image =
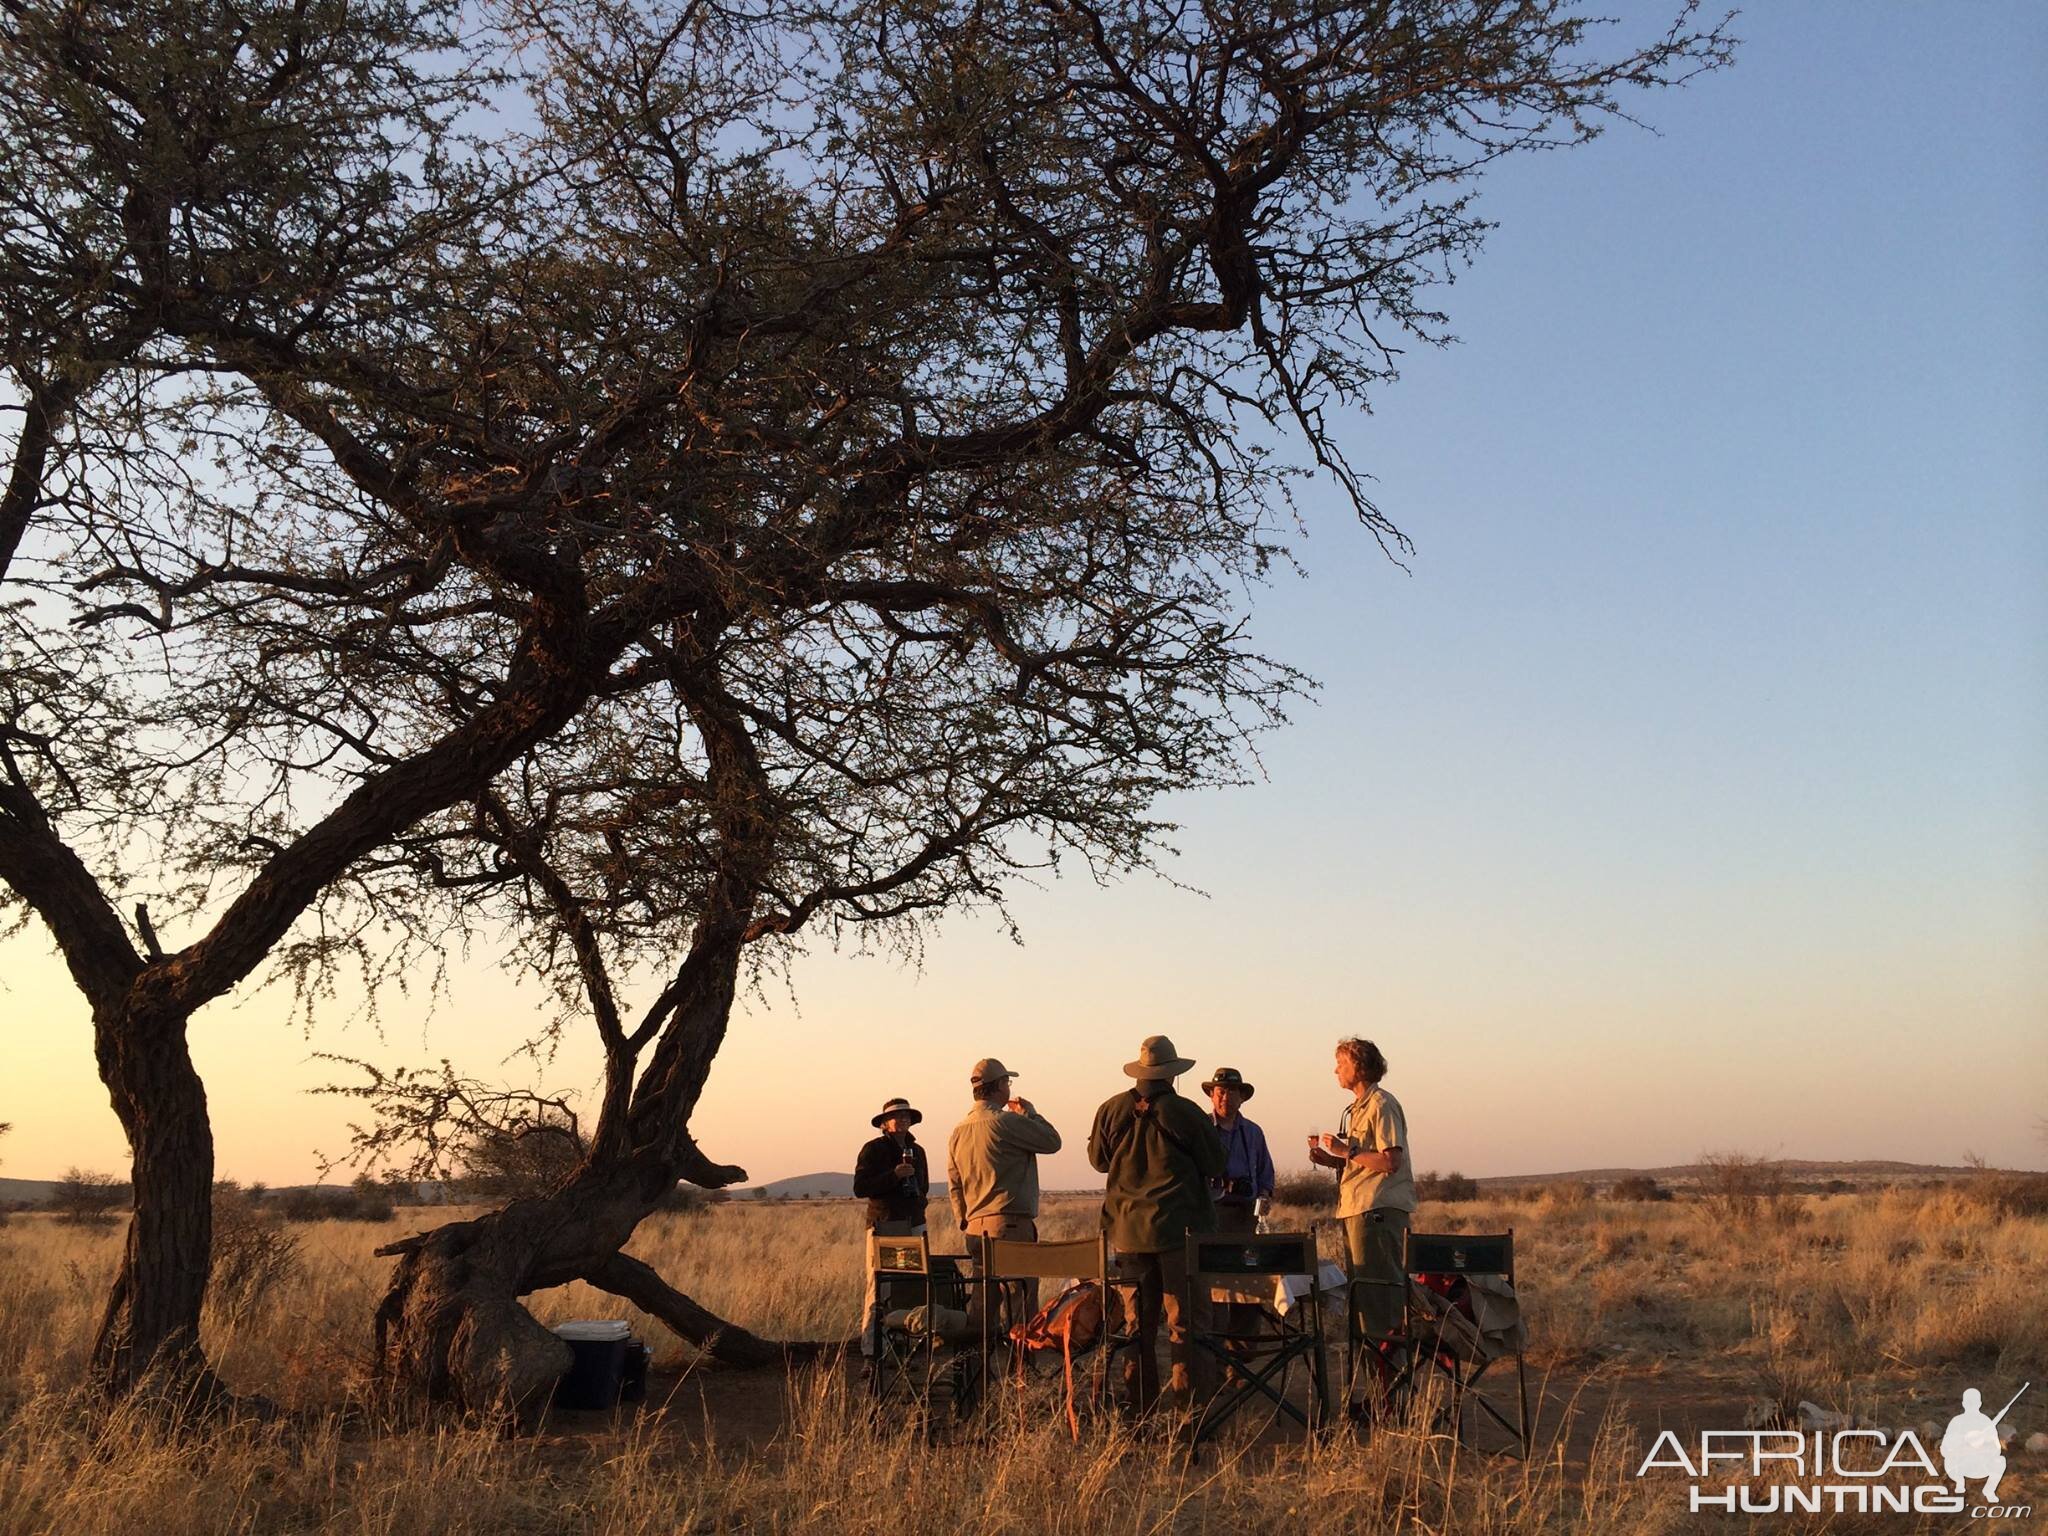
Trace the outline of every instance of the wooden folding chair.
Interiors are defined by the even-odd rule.
[[[1313,1435],[1328,1422],[1327,1359],[1322,1316],[1323,1293],[1316,1239],[1312,1233],[1262,1234],[1189,1233],[1187,1239],[1187,1283],[1191,1294],[1211,1299],[1216,1288],[1228,1288],[1235,1296],[1260,1291],[1260,1316],[1271,1325],[1251,1334],[1212,1327],[1192,1329],[1192,1343],[1221,1362],[1225,1373],[1220,1391],[1205,1405],[1192,1437],[1197,1447],[1239,1411],[1262,1395]],[[1308,1295],[1284,1316],[1272,1309],[1268,1300],[1276,1283],[1295,1274],[1308,1278]],[[1307,1360],[1311,1396],[1306,1413],[1289,1400],[1284,1393],[1287,1369],[1297,1359]],[[1215,1315],[1213,1305],[1188,1315]]]
[[[1106,1390],[1108,1362],[1111,1354],[1109,1323],[1109,1259],[1106,1239],[1100,1235],[1092,1238],[1052,1241],[1033,1241],[993,1238],[979,1240],[987,1269],[982,1305],[984,1321],[993,1309],[990,1290],[1015,1281],[1073,1278],[1095,1282],[1102,1310],[1102,1330],[1098,1345],[1097,1400]],[[1061,1347],[1068,1422],[1076,1440],[1080,1429],[1074,1378],[1072,1331],[1063,1333]],[[1022,1319],[1009,1330],[1019,1379],[1026,1373],[1029,1355],[1021,1336],[1030,1319]]]
[[[1467,1408],[1475,1408],[1514,1438],[1514,1447],[1526,1460],[1531,1441],[1523,1329],[1517,1314],[1510,1326],[1488,1333],[1485,1291],[1474,1292],[1471,1280],[1504,1281],[1510,1296],[1515,1294],[1514,1233],[1512,1229],[1499,1234],[1405,1234],[1403,1272],[1408,1284],[1403,1327],[1411,1352],[1395,1388],[1417,1389],[1416,1374],[1429,1365],[1448,1379],[1452,1398],[1448,1408],[1451,1431],[1462,1443],[1473,1444],[1466,1434]],[[1480,1389],[1491,1368],[1511,1358],[1515,1369],[1514,1421]]]

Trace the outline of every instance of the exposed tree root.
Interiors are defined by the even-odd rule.
[[[623,1253],[617,1253],[585,1273],[587,1283],[624,1298],[723,1364],[754,1368],[814,1360],[843,1346],[843,1341],[779,1341],[764,1339],[739,1326],[726,1321],[670,1286],[650,1265]]]

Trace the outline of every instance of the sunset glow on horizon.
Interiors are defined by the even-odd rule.
[[[1501,223],[1476,268],[1440,294],[1462,344],[1409,358],[1347,443],[1417,554],[1393,565],[1321,481],[1302,491],[1301,565],[1251,598],[1263,649],[1320,679],[1319,700],[1262,745],[1264,782],[1175,800],[1172,877],[1018,891],[1019,946],[985,915],[949,918],[916,968],[819,946],[740,1007],[691,1129],[712,1158],[745,1166],[751,1183],[847,1167],[885,1097],[910,1097],[934,1146],[966,1108],[969,1064],[997,1054],[1066,1139],[1044,1170],[1048,1187],[1087,1188],[1086,1125],[1143,1036],[1162,1031],[1205,1069],[1239,1067],[1285,1173],[1302,1164],[1302,1134],[1335,1125],[1332,1042],[1356,1032],[1383,1046],[1421,1168],[1481,1176],[1691,1162],[1700,1152],[2048,1168],[2048,375],[2048,200],[2035,162],[2048,131],[2048,12],[2026,7],[1887,12],[1811,5],[1742,17],[1739,67],[1654,102],[1651,135],[1618,127],[1585,152],[1515,164],[1487,183],[1481,205]],[[244,989],[194,1016],[191,1047],[207,1086],[221,1176],[299,1184],[347,1147],[353,1102],[310,1093],[348,1074],[316,1052],[535,1082],[515,1047],[539,1026],[538,1002],[479,953],[452,963],[450,997],[383,996],[380,1032],[340,996],[309,1035],[291,1022],[288,992]],[[125,1171],[128,1153],[95,1071],[87,1011],[39,923],[0,943],[7,1065],[0,1077],[0,1177],[52,1179],[71,1166]],[[541,1081],[588,1093],[597,1043],[573,1025]]]

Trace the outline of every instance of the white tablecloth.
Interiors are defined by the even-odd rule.
[[[1219,1282],[1211,1285],[1212,1300],[1219,1302],[1252,1302],[1266,1305],[1282,1317],[1289,1316],[1311,1292],[1311,1281],[1305,1273],[1268,1277],[1247,1277],[1241,1282]],[[1317,1282],[1322,1289],[1324,1305],[1341,1309],[1345,1300],[1346,1273],[1342,1266],[1328,1260],[1320,1261]]]

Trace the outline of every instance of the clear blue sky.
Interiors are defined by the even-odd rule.
[[[737,1021],[696,1126],[708,1150],[765,1178],[845,1165],[885,1094],[917,1097],[941,1146],[974,1056],[1000,1053],[1070,1139],[1048,1181],[1082,1184],[1086,1120],[1143,1034],[1162,1029],[1206,1065],[1240,1065],[1277,1149],[1335,1116],[1329,1041],[1355,1029],[1387,1049],[1421,1166],[1490,1173],[1677,1161],[1723,1146],[1793,1156],[2048,1164],[2048,371],[2047,6],[1796,4],[1750,11],[1736,68],[1641,104],[1660,137],[1620,125],[1590,149],[1508,164],[1482,199],[1500,225],[1477,267],[1443,295],[1463,343],[1417,356],[1347,440],[1418,549],[1407,574],[1388,563],[1325,488],[1308,497],[1307,580],[1281,579],[1255,610],[1267,648],[1323,680],[1320,703],[1267,745],[1269,783],[1179,803],[1182,892],[1157,882],[1044,891],[1020,902],[1026,946],[964,922],[943,932],[920,977],[884,961],[820,954]],[[268,998],[205,1013],[194,1027],[229,1173],[288,1181],[342,1141],[340,1108],[295,1092],[325,1075]],[[123,1161],[81,1025],[35,1035],[0,1102],[10,1175]],[[492,1068],[504,988],[478,965],[431,1025],[394,1008],[388,1041],[340,1033],[318,1045]],[[37,933],[0,949],[23,1005],[70,1008]]]

